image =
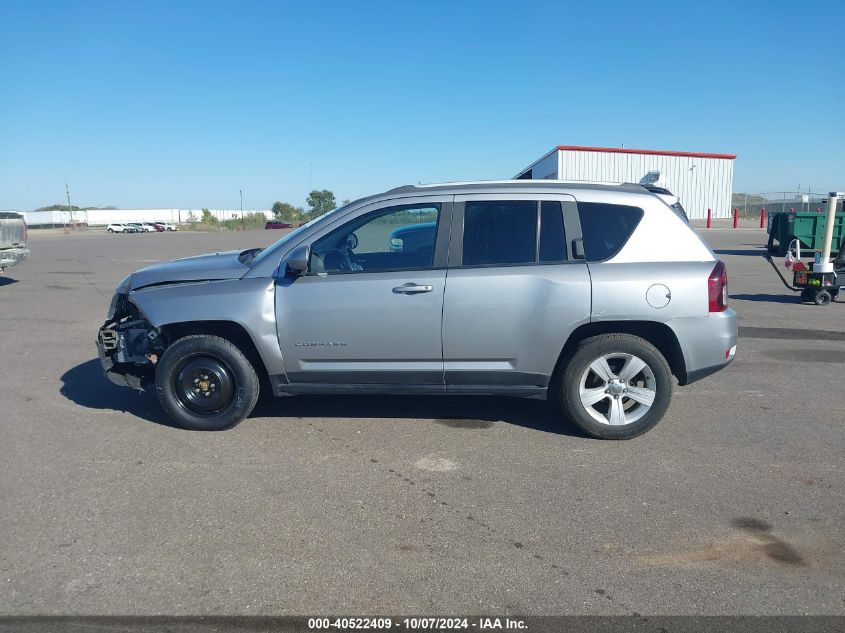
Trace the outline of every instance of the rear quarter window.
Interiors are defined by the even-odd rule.
[[[578,201],[577,205],[582,231],[585,257],[588,262],[596,262],[610,259],[618,253],[630,237],[643,216],[643,210],[637,207],[613,204],[582,202]]]

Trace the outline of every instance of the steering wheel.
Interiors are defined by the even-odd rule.
[[[328,250],[323,257],[324,267],[326,271],[346,272],[358,270],[362,270],[362,266],[356,262],[354,253],[349,249],[345,247]]]
[[[345,267],[344,270],[354,271],[357,270],[363,270],[363,268],[356,260],[355,254],[350,247],[347,245],[341,249],[341,261]],[[356,243],[357,245],[357,238]]]

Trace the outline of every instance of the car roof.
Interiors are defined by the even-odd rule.
[[[617,191],[629,193],[647,193],[646,189],[639,184],[590,181],[543,180],[521,180],[467,181],[399,186],[386,192],[381,195],[396,194],[422,194],[434,192],[441,193],[453,193],[485,191],[522,191],[531,190],[540,192],[558,190],[579,190]]]

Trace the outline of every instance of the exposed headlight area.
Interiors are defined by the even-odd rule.
[[[116,314],[121,311],[121,303],[124,302],[129,291],[131,280],[131,274],[123,278],[117,285],[115,289],[114,294],[111,300],[107,315],[107,320],[110,321],[114,319]]]
[[[165,346],[158,330],[148,322],[129,298],[130,277],[128,276],[118,284],[111,302],[107,319],[98,332],[97,345],[99,358],[108,378],[115,383],[141,389],[153,373],[153,369]]]
[[[131,274],[124,277],[117,285],[115,289],[115,294],[124,294],[128,293],[130,286],[131,278]]]

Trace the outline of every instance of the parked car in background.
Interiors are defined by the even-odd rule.
[[[26,222],[22,214],[12,212],[0,212],[0,274],[8,267],[17,265],[30,255],[30,251],[26,246],[28,234]]]
[[[411,252],[420,248],[429,248],[434,242],[434,237],[436,229],[436,222],[425,222],[425,223],[406,225],[391,232],[389,239],[389,249],[394,252]]]
[[[293,224],[288,222],[280,221],[268,221],[265,225],[264,229],[286,229],[293,228]]]
[[[127,225],[122,223],[111,223],[107,225],[107,232],[112,233],[122,233],[133,232],[134,230]]]
[[[144,232],[158,232],[158,230],[154,224],[155,223],[147,222],[141,222],[143,223],[139,223],[139,225]]]
[[[550,400],[567,419],[595,438],[628,439],[649,431],[664,416],[670,404],[674,378],[684,386],[722,369],[734,359],[737,343],[737,315],[728,308],[726,266],[688,225],[644,186],[520,180],[402,187],[346,205],[288,233],[269,247],[209,254],[153,265],[129,275],[118,284],[96,343],[105,375],[113,382],[137,388],[154,383],[161,406],[182,427],[216,431],[232,426],[247,417],[257,401],[261,375],[275,396],[339,393],[506,395]],[[406,226],[400,250],[386,238]],[[435,231],[421,232],[421,219],[434,220]]]
[[[153,223],[157,230],[162,231],[177,231],[178,227],[177,225],[165,222],[156,222]]]

